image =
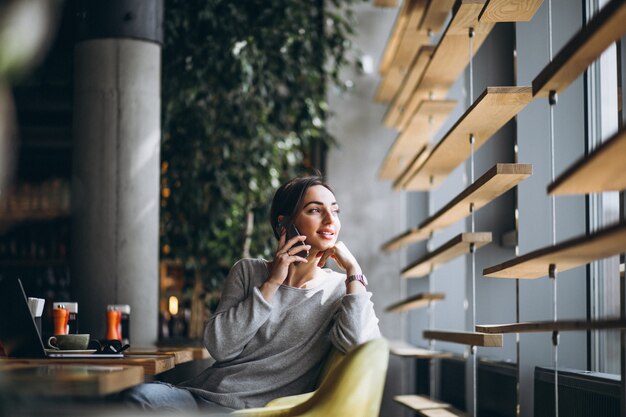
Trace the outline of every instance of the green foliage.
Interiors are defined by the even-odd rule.
[[[270,257],[275,242],[266,216],[274,190],[285,180],[307,170],[307,152],[315,142],[331,143],[325,124],[326,112],[325,89],[328,79],[340,86],[339,70],[348,63],[353,23],[349,9],[356,0],[333,1],[330,5],[322,1],[282,0],[248,0],[241,2],[218,0],[167,0],[164,24],[165,30],[163,54],[163,115],[161,231],[161,253],[163,258],[181,260],[189,271],[201,269],[208,289],[218,288],[232,263],[242,256],[248,212],[254,213],[250,255]]]

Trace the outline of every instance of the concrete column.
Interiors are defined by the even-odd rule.
[[[406,314],[388,313],[384,311],[386,307],[407,297],[405,280],[400,279],[399,272],[406,264],[403,250],[385,254],[379,249],[384,242],[407,229],[405,206],[407,194],[393,192],[389,182],[378,181],[377,175],[384,157],[398,133],[381,124],[387,106],[372,101],[380,78],[375,72],[362,73],[351,67],[346,67],[341,76],[354,82],[354,88],[350,94],[337,95],[331,86],[327,95],[330,113],[340,115],[329,119],[329,131],[338,139],[340,147],[331,147],[328,153],[327,166],[327,177],[336,194],[337,200],[342,210],[340,240],[344,241],[359,262],[370,283],[369,287],[382,334],[389,339],[409,341],[405,324]],[[397,14],[397,9],[376,9],[369,4],[354,5],[355,17],[359,24],[358,35],[352,39],[361,52],[374,61],[382,56],[386,40]],[[393,401],[393,396],[414,393],[415,360],[391,356],[380,415],[408,416],[413,414]],[[374,62],[372,68],[378,68],[378,62]]]
[[[81,14],[84,37],[75,47],[74,129],[72,190],[73,208],[72,241],[72,279],[79,307],[81,331],[91,333],[93,338],[103,338],[105,334],[105,312],[107,304],[129,304],[131,308],[131,342],[136,346],[154,344],[158,335],[158,282],[160,123],[160,82],[161,48],[157,42],[128,35],[129,27],[120,28],[110,24],[88,24],[90,18],[99,19],[97,11],[86,10]],[[138,3],[114,1],[119,11],[103,17],[125,22],[141,20],[143,10],[121,10]]]

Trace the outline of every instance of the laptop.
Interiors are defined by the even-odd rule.
[[[17,358],[87,358],[91,359],[108,358],[123,358],[123,353],[100,354],[86,353],[72,353],[60,351],[51,351],[45,349],[40,335],[29,308],[27,300],[21,281],[17,279],[5,279],[0,281],[0,340],[8,357]]]

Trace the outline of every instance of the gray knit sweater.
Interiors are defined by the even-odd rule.
[[[371,300],[371,293],[346,294],[345,275],[326,269],[327,278],[316,287],[304,289],[281,285],[269,303],[264,299],[259,289],[269,276],[268,262],[260,259],[242,259],[233,266],[226,280],[221,300],[216,312],[205,328],[204,343],[216,363],[191,380],[181,384],[187,389],[208,400],[226,407],[237,409],[263,406],[272,399],[312,391],[326,356],[333,346],[344,352],[364,342],[381,336]]]

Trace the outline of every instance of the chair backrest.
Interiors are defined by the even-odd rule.
[[[336,348],[333,348],[324,362],[323,370],[321,371],[316,384],[316,389],[320,387],[328,377],[341,362],[345,359],[347,355]]]
[[[389,350],[386,340],[381,338],[370,341],[359,346],[345,355],[333,354],[327,362],[325,371],[323,372],[320,386],[308,400],[291,408],[288,413],[289,416],[330,417],[343,417],[347,416],[356,417],[377,417],[380,409],[388,364]]]

